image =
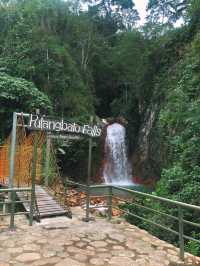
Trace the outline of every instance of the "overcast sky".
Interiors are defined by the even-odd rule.
[[[146,12],[146,8],[148,1],[149,0],[134,0],[134,1],[136,8],[138,11],[141,19],[140,24],[143,24],[145,22]]]

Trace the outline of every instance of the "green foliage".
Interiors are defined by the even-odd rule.
[[[115,29],[124,29],[131,30],[139,19],[139,16],[134,3],[132,0],[105,0],[99,1],[93,0],[95,1],[88,1],[89,3],[89,13],[94,19],[94,17],[98,19],[99,17],[103,17],[108,24],[112,24]]]
[[[200,61],[197,55],[199,50],[199,35],[197,35],[191,45],[189,45],[184,58],[176,66],[176,70],[173,74],[173,81],[168,82],[167,86],[166,100],[165,104],[161,110],[160,115],[159,125],[162,131],[164,143],[166,147],[168,158],[166,167],[163,171],[161,180],[157,185],[156,194],[195,205],[199,205],[200,199],[200,159],[199,129],[200,121],[200,111],[199,104],[200,100],[199,96],[199,86],[200,82],[199,75],[199,71]],[[196,213],[187,211],[184,215],[184,218],[194,222],[199,223],[199,215]],[[192,251],[199,252],[199,245],[192,242],[189,242],[188,246]],[[191,227],[185,227],[186,234],[191,235],[194,229]],[[164,236],[163,233],[158,236]]]
[[[67,115],[68,117],[77,116],[83,116],[88,117],[93,111],[93,98],[90,86],[84,79],[75,57],[72,57],[70,45],[75,45],[71,43],[71,36],[76,39],[74,34],[77,28],[71,29],[71,19],[73,16],[70,12],[67,4],[63,1],[45,1],[35,0],[33,1],[23,1],[16,4],[13,14],[14,18],[9,24],[11,27],[4,33],[2,45],[2,53],[0,53],[0,66],[13,75],[22,77],[28,80],[33,81],[40,90],[48,94],[53,103],[54,110],[61,115]],[[9,8],[1,12],[10,13]]]
[[[199,256],[200,252],[200,245],[196,242],[192,240],[188,241],[188,242],[186,246],[186,251],[187,251],[195,255],[195,256]],[[194,232],[192,233],[192,237],[196,239],[200,239],[200,234],[198,234]]]
[[[199,55],[200,47],[200,39],[197,27],[199,22],[196,19],[196,25],[193,19],[194,14],[192,11],[191,15],[192,19],[188,26],[161,36],[157,35],[154,44],[161,46],[159,51],[155,49],[157,55],[154,67],[154,78],[151,101],[159,103],[160,109],[157,121],[153,128],[159,132],[158,138],[162,144],[163,161],[161,177],[160,181],[156,184],[155,195],[168,198],[174,200],[196,205],[198,206],[200,201],[200,144],[199,140],[200,118],[200,96],[199,92],[200,76],[200,59]],[[152,213],[129,205],[125,206],[132,212],[152,221],[157,222],[174,230],[178,230],[177,223],[161,215]],[[160,238],[171,242],[178,246],[178,239],[172,234],[166,234],[166,231],[154,226],[150,227],[147,222],[143,222],[128,215],[128,220],[146,229]],[[178,215],[176,207],[171,209],[169,205],[149,201],[144,199],[138,202],[143,205],[168,214],[176,216]],[[200,224],[199,213],[194,211],[185,210],[183,219]],[[186,241],[186,250],[198,256],[200,251],[199,244],[194,241]],[[199,239],[198,228],[184,224],[184,234]],[[196,28],[196,32],[189,33],[190,27]],[[154,59],[154,48],[150,58]],[[156,140],[150,139],[151,142],[156,143]],[[195,10],[199,8],[195,5]]]
[[[0,120],[5,122],[1,124],[1,136],[8,132],[6,131],[11,128],[12,122],[12,112],[35,112],[36,109],[40,109],[42,113],[51,112],[52,110],[52,106],[48,96],[41,92],[35,87],[33,83],[29,82],[24,79],[20,78],[16,78],[4,73],[0,73]]]
[[[150,10],[150,16],[151,20],[155,21],[159,21],[163,23],[171,23],[176,22],[181,16],[182,18],[187,8],[188,4],[189,1],[185,0],[160,0],[162,1],[154,0],[149,0],[148,7],[149,12]]]
[[[190,24],[191,26],[191,30],[195,30],[195,32],[197,32],[199,28],[199,24],[200,22],[199,18],[200,4],[199,0],[191,0],[187,10],[186,19]]]
[[[127,129],[132,159],[133,153],[141,145],[142,133],[146,140],[145,145],[150,145],[144,148],[148,161],[156,161],[156,170],[161,179],[156,185],[155,194],[169,198],[199,205],[200,199],[200,145],[199,136],[200,114],[200,72],[200,65],[199,0],[173,0],[165,1],[149,0],[148,7],[149,14],[147,22],[141,29],[135,27],[139,15],[132,0],[89,0],[83,1],[88,6],[88,10],[81,9],[81,1],[45,0],[22,0],[8,1],[0,1],[0,76],[0,102],[1,138],[9,133],[11,127],[12,111],[31,112],[40,107],[42,113],[49,113],[79,122],[88,122],[90,116],[96,114],[101,117],[113,117],[121,115],[128,121]],[[65,158],[57,154],[65,174],[78,177],[85,175],[87,166],[88,141],[74,143],[67,148]],[[177,224],[156,214],[152,214],[128,205],[124,207],[156,222],[157,220],[173,229],[177,229]],[[168,210],[170,214],[178,215],[175,209],[170,210],[167,204],[162,205],[145,199],[137,202],[162,211]],[[151,232],[176,244],[178,239],[153,226]],[[199,216],[195,213],[185,211],[184,218],[199,223]],[[189,251],[199,254],[199,246],[190,241],[186,244]],[[174,27],[174,22],[184,17],[185,25],[178,29]],[[199,236],[188,224],[184,229],[186,234]],[[99,162],[99,147],[94,148],[94,161]],[[149,225],[140,222],[136,219],[130,218],[133,222],[147,229]],[[155,113],[155,121],[147,121],[147,114]],[[139,154],[138,158],[143,156]]]
[[[51,104],[47,96],[36,88],[33,83],[26,81],[25,79],[12,77],[4,73],[0,73],[0,94],[1,108],[4,112],[9,111],[8,109],[9,105],[12,111],[15,111],[13,110],[19,111],[19,108],[22,108],[24,112],[33,111],[39,108],[44,112],[46,111],[50,111],[51,109]]]

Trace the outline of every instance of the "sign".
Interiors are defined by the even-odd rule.
[[[97,137],[101,136],[102,132],[101,127],[100,129],[97,125],[91,126],[87,124],[83,125],[79,125],[75,123],[67,122],[65,122],[62,118],[59,122],[59,120],[54,120],[47,118],[49,117],[34,115],[30,114],[29,118],[28,127],[29,129],[36,130],[52,131],[59,132],[70,133],[77,134],[81,134],[93,137]]]
[[[78,135],[66,134],[68,135],[63,135],[57,134],[59,135],[55,135],[49,134],[51,135],[47,135],[52,139],[59,139],[68,141],[69,140],[80,140],[82,137]]]

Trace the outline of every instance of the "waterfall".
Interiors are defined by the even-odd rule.
[[[132,170],[127,156],[126,137],[126,132],[125,127],[118,123],[113,123],[107,127],[104,150],[105,148],[105,160],[103,172],[103,176],[105,181],[105,183],[111,183],[119,185],[129,185],[133,183],[132,180]]]

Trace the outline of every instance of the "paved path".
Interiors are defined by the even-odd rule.
[[[100,219],[87,223],[81,221],[83,214],[80,208],[75,208],[73,211],[74,216],[72,220],[64,217],[45,219],[39,224],[29,227],[26,219],[22,216],[16,219],[17,228],[15,232],[5,231],[0,233],[0,266],[27,266],[25,265],[36,266],[93,266],[97,265],[102,266],[164,266],[189,265],[193,266],[200,265],[200,258],[196,258],[191,255],[187,254],[185,262],[181,262],[178,257],[178,250],[171,245],[152,236],[145,231],[141,230],[136,227],[123,222],[119,224],[107,222],[105,219]]]

